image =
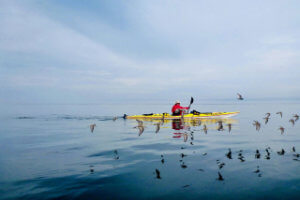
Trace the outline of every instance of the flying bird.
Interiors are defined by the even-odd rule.
[[[257,132],[258,130],[259,132],[261,125],[258,121],[255,120],[253,124],[256,128]]]
[[[231,132],[232,126],[233,125],[229,123],[228,125],[227,123],[228,129],[228,131]]]
[[[160,129],[160,123],[156,123],[158,124],[154,124],[156,125],[156,129],[155,133],[158,133]]]
[[[237,93],[237,97],[238,95],[237,99],[239,100],[243,100],[244,99],[241,94]]]
[[[139,137],[144,131],[144,126],[138,126],[139,132]]]
[[[269,112],[265,114],[267,118],[269,118],[271,114],[271,112],[270,114]]]
[[[275,114],[279,114],[281,117],[282,119],[282,112],[280,111]]]
[[[299,115],[295,114],[293,116],[295,119],[295,121],[298,121],[299,117]]]
[[[184,140],[184,142],[187,142],[188,138],[188,134],[186,133],[183,134]]]
[[[96,125],[97,124],[91,124],[90,126],[90,130],[93,134],[94,129]]]
[[[164,112],[162,117],[161,121],[162,119],[162,124],[164,124],[165,118],[165,114]]]
[[[143,121],[136,119],[137,123],[138,121],[138,126],[143,126]]]
[[[137,120],[136,121],[138,122],[138,126],[133,127],[136,128],[140,129],[139,130],[139,136],[143,133],[145,128],[143,124],[143,121]]]
[[[265,119],[265,124],[267,124],[269,119],[269,117],[266,117],[262,119]]]
[[[279,130],[281,131],[281,134],[283,134],[285,129],[284,127],[280,126]]]
[[[203,132],[204,130],[205,134],[207,134],[207,130],[208,130],[206,125],[203,126]]]
[[[295,121],[294,119],[290,119],[289,122],[291,122],[294,127]]]

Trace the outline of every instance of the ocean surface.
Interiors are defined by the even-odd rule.
[[[155,134],[157,121],[144,121],[145,131],[140,135],[136,120],[113,119],[118,116],[137,114],[170,112],[171,104],[114,104],[106,105],[96,104],[8,105],[2,105],[0,116],[0,199],[201,199],[300,199],[300,120],[296,121],[294,126],[289,120],[296,114],[300,115],[300,101],[293,100],[269,101],[242,101],[235,100],[231,101],[211,101],[195,102],[191,107],[201,112],[226,111],[240,111],[239,115],[222,121],[224,130],[218,130],[218,120],[184,121],[166,121],[160,126],[160,130]],[[258,132],[253,124],[253,120],[260,121],[261,127]],[[268,111],[271,115],[267,125],[263,119]],[[96,124],[94,131],[90,131],[90,124]],[[228,131],[228,124],[232,124],[232,131]],[[279,130],[280,125],[285,128],[284,133]],[[203,130],[204,124],[208,129],[206,134]],[[282,111],[282,118],[275,112]]]

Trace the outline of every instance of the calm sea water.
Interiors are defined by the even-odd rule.
[[[156,112],[169,112],[172,105],[165,104],[111,105],[10,105],[1,107],[0,126],[0,199],[159,199],[296,199],[300,197],[300,158],[296,156],[300,151],[300,120],[296,122],[294,126],[289,121],[295,113],[300,115],[300,101],[216,101],[196,103],[191,107],[202,112],[215,111],[240,111],[240,114],[228,120],[223,121],[225,131],[218,131],[216,120],[203,120],[199,127],[199,122],[179,124],[173,121],[166,121],[161,127],[159,132],[155,134],[155,122],[148,121],[144,123],[146,127],[144,132],[139,137],[138,130],[133,128],[138,123],[134,120],[112,120],[114,116],[120,116],[124,114],[138,114]],[[262,123],[260,131],[256,131],[252,124],[255,119]],[[271,112],[269,123],[264,124],[263,118],[266,112]],[[96,123],[95,131],[91,133],[88,125]],[[202,129],[205,123],[209,129],[206,135]],[[228,131],[227,123],[232,123],[232,131]],[[285,132],[281,135],[279,126],[285,127]],[[183,136],[185,133],[189,136],[185,143]],[[232,153],[231,157],[226,155],[230,148]],[[276,112],[283,111],[282,119]],[[261,157],[255,156],[257,149]],[[284,149],[283,156],[278,153]]]

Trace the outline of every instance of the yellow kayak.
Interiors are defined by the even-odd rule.
[[[185,114],[184,113],[183,118],[192,119],[213,118],[225,118],[232,117],[240,113],[238,112],[240,111],[236,111],[234,112],[208,112],[197,114]],[[181,116],[174,116],[169,114],[169,113],[156,114],[151,113],[151,114],[136,115],[132,115],[130,116],[124,115],[124,118],[129,119],[179,119],[183,117]]]

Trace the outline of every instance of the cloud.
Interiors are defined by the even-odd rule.
[[[299,74],[300,54],[298,33],[300,29],[293,23],[299,19],[295,15],[296,9],[287,4],[266,2],[256,4],[252,2],[242,3],[231,1],[224,3],[193,1],[189,3],[178,1],[168,1],[153,3],[137,1],[132,1],[131,6],[120,4],[114,9],[114,3],[92,2],[84,7],[79,3],[69,5],[62,2],[52,3],[50,0],[38,5],[34,0],[24,3],[17,1],[1,1],[0,10],[0,90],[21,90],[24,97],[34,89],[34,94],[28,95],[28,102],[34,96],[40,96],[46,90],[52,90],[51,95],[56,96],[69,92],[73,98],[60,98],[64,101],[76,101],[76,96],[82,101],[92,95],[95,99],[128,98],[139,98],[141,93],[146,98],[166,98],[198,93],[204,98],[230,98],[237,90],[255,97],[280,95],[289,93],[295,96],[300,89],[300,82],[295,76]],[[277,89],[263,89],[260,85],[271,86]],[[283,10],[290,10],[290,12],[283,12],[281,16],[276,15]],[[270,9],[259,9],[267,5]]]

